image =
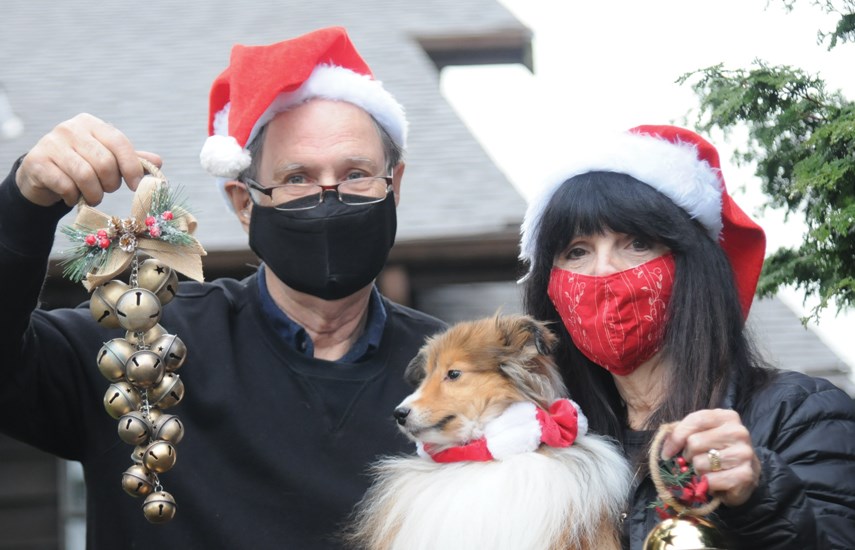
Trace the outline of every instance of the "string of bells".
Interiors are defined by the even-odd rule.
[[[104,406],[108,414],[118,421],[118,436],[125,443],[132,446],[131,464],[122,475],[121,486],[132,497],[143,497],[143,514],[150,523],[164,523],[173,519],[177,510],[175,498],[161,486],[160,475],[172,469],[177,460],[176,447],[184,437],[184,425],[176,415],[163,412],[179,404],[184,396],[184,385],[176,371],[184,364],[187,352],[185,344],[175,334],[170,334],[159,324],[163,307],[174,298],[178,285],[177,273],[158,259],[149,258],[142,262],[134,255],[129,285],[118,279],[109,280],[95,288],[90,300],[90,312],[97,323],[108,328],[122,328],[126,330],[124,338],[115,338],[103,344],[96,359],[98,369],[110,383],[104,397]]]

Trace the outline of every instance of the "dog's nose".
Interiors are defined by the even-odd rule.
[[[406,425],[406,420],[412,409],[405,407],[397,407],[394,412],[393,415],[399,425]]]

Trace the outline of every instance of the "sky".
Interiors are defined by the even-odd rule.
[[[756,58],[773,64],[795,66],[825,79],[830,90],[840,89],[848,99],[855,99],[855,44],[842,44],[830,52],[817,42],[817,31],[832,29],[837,19],[805,0],[788,13],[780,0],[723,0],[714,3],[685,0],[614,0],[599,2],[580,0],[500,0],[503,4],[534,32],[534,75],[520,65],[445,68],[441,79],[443,93],[500,168],[526,199],[551,172],[550,159],[557,158],[575,141],[600,132],[619,131],[641,124],[672,124],[692,126],[698,102],[689,86],[675,83],[682,74],[720,63],[731,69],[749,67]],[[738,131],[727,138],[718,133],[708,136],[720,151],[724,177],[735,200],[763,226],[767,234],[767,252],[800,243],[804,229],[800,215],[791,215],[787,221],[781,211],[759,211],[764,198],[752,166],[736,167],[730,155],[746,134]],[[855,370],[855,346],[850,345],[855,322],[855,311],[837,315],[834,306],[808,326]],[[787,288],[778,296],[801,316],[815,303],[803,304],[803,293]]]

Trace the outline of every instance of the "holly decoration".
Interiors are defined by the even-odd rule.
[[[709,484],[706,476],[699,476],[695,471],[692,465],[687,462],[683,456],[678,455],[670,460],[659,460],[659,476],[672,497],[689,510],[696,510],[708,504],[712,500],[709,491]],[[661,520],[676,517],[684,512],[680,512],[660,498],[658,498],[648,506],[654,508]]]
[[[121,219],[117,217],[110,217],[105,228],[89,227],[77,224],[61,227],[61,232],[68,237],[73,246],[67,253],[67,258],[62,262],[64,276],[76,282],[80,282],[90,273],[101,271],[108,262],[112,253],[118,248],[125,252],[133,252],[141,239],[152,239],[179,246],[190,246],[196,241],[187,230],[186,217],[190,215],[189,211],[183,206],[180,189],[173,189],[165,185],[159,185],[154,188],[151,194],[150,207],[142,222],[132,217]]]
[[[707,476],[699,476],[689,462],[682,456],[677,456],[667,460],[660,460],[660,455],[665,437],[672,432],[677,422],[660,425],[649,448],[648,459],[651,479],[657,491],[658,499],[648,506],[654,509],[662,521],[648,534],[642,546],[644,550],[683,549],[720,549],[728,547],[722,535],[707,518],[720,504],[719,498],[710,495]]]

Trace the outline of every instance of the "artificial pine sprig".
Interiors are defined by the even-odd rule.
[[[190,212],[184,205],[183,189],[179,188],[173,189],[165,185],[160,185],[152,192],[150,212],[145,221],[150,236],[173,244],[182,245],[190,244],[193,240],[190,234],[180,228],[179,221]]]
[[[192,242],[191,236],[179,226],[178,221],[187,212],[183,210],[178,210],[178,218],[172,210],[166,210],[158,216],[148,215],[145,220],[147,236],[177,245],[186,245]]]
[[[106,237],[106,230],[83,229],[70,226],[63,226],[60,231],[67,236],[74,245],[67,253],[69,257],[62,262],[63,268],[63,276],[75,282],[80,282],[87,274],[108,262],[112,247],[112,241]],[[100,238],[98,234],[104,230],[104,237]]]

